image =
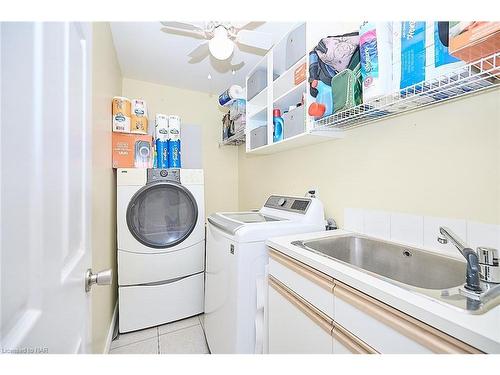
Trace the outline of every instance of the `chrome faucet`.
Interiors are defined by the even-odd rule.
[[[480,284],[480,269],[478,256],[476,252],[465,244],[453,231],[446,227],[440,227],[439,229],[440,235],[437,239],[440,244],[445,244],[449,241],[456,247],[465,258],[467,262],[466,279],[465,289],[475,292],[481,292],[482,290]]]

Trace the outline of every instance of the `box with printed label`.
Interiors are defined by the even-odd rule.
[[[153,164],[153,144],[151,135],[130,134],[122,133],[112,133],[112,162],[113,168],[151,168]]]

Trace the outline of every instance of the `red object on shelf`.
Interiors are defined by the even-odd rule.
[[[326,110],[326,106],[324,104],[318,103],[311,103],[308,109],[308,113],[310,116],[317,117],[322,117],[324,114]]]
[[[280,109],[273,109],[273,117],[281,117],[281,113]]]

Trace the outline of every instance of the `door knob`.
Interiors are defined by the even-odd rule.
[[[92,269],[88,269],[85,276],[85,291],[89,293],[91,289],[93,284],[102,285],[111,285],[112,281],[112,269],[109,269],[105,270],[95,273],[92,272]]]

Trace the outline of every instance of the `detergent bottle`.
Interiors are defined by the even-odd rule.
[[[319,80],[314,80],[311,84],[312,87],[318,90],[318,93],[316,97],[316,102],[310,105],[308,111],[309,115],[318,118],[329,116],[333,113],[333,99],[332,90],[330,86],[326,84]]]
[[[283,131],[284,121],[281,115],[280,109],[273,109],[273,142],[277,142],[282,140],[283,138]]]

